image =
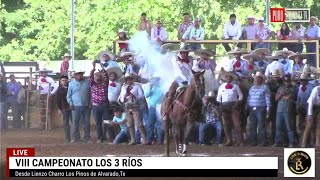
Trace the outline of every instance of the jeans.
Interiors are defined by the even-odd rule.
[[[151,144],[154,137],[154,133],[155,127],[156,126],[157,135],[158,141],[159,144],[163,144],[164,140],[164,130],[162,125],[162,121],[159,114],[158,113],[155,107],[150,107],[149,112],[147,128],[146,127],[147,135],[147,143],[150,144]]]
[[[203,123],[199,125],[199,143],[202,144],[207,144],[208,141],[209,143],[211,138],[207,138],[209,137],[205,135],[208,130],[213,131],[214,128],[216,131],[215,143],[217,144],[221,144],[222,143],[221,139],[222,129],[222,125],[221,121],[215,121],[217,122],[212,123],[214,122]]]
[[[113,141],[115,138],[115,132],[114,127],[113,127],[108,124],[103,123],[103,140],[107,140],[107,138],[109,142],[113,142]],[[107,108],[104,113],[103,116],[103,120],[112,120],[113,118],[113,111],[109,108]]]
[[[16,102],[7,102],[5,114],[6,118],[8,113],[8,112],[11,107],[12,112],[13,122],[12,126],[14,127],[12,128],[21,128],[21,116],[19,114],[19,104]]]
[[[255,49],[262,48],[268,48],[268,44],[264,43],[258,43],[255,45]]]
[[[294,144],[294,138],[293,125],[291,121],[290,120],[290,112],[277,112],[276,123],[276,131],[275,140],[275,144],[279,144],[281,143],[282,135],[282,130],[284,129],[288,136],[290,145],[291,144]]]
[[[127,127],[125,130],[121,130],[117,136],[115,138],[113,143],[115,144],[119,144],[123,142],[128,141],[129,137],[130,139],[130,135]]]
[[[90,132],[90,108],[87,106],[75,106],[75,108],[72,112],[73,126],[74,127],[73,130],[72,138],[75,140],[79,140],[80,138],[80,133],[79,128],[80,126],[80,122],[82,122],[84,126],[84,139],[85,141],[89,141],[91,139]]]
[[[6,129],[6,115],[5,111],[6,107],[5,108],[6,104],[4,102],[0,102],[0,130],[2,130]]]
[[[70,141],[71,137],[70,136],[70,128],[69,121],[70,121],[72,125],[72,116],[71,111],[69,108],[68,110],[64,110],[62,111],[63,117],[64,130],[65,136],[65,140]]]
[[[315,53],[316,51],[316,44],[314,43],[306,43],[306,49],[307,53]],[[308,55],[307,65],[308,63],[311,66],[316,67],[316,54],[312,54]]]
[[[253,110],[253,108],[250,108],[249,121],[249,129],[248,142],[251,144],[256,144],[257,130],[257,126],[258,128],[258,140],[259,144],[265,145],[266,143],[266,107],[256,107],[256,110]]]
[[[103,116],[104,116],[105,112],[109,112],[107,111],[106,110],[106,106],[100,105],[98,106],[94,106],[92,107],[92,111],[95,122],[97,136],[98,140],[102,140],[101,141],[104,139],[103,136],[103,130],[102,126],[104,118]],[[111,120],[109,119],[108,119],[108,115],[105,115],[106,116],[107,116],[105,120]]]

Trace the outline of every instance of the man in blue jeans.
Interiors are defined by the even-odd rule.
[[[289,141],[289,146],[290,148],[294,147],[294,141],[295,143],[294,134],[294,127],[292,115],[296,115],[291,112],[294,112],[294,108],[293,104],[295,101],[297,92],[296,87],[292,86],[291,83],[291,75],[289,74],[284,77],[284,85],[280,87],[276,95],[275,100],[278,101],[277,109],[276,122],[276,127],[275,144],[272,146],[277,147],[281,146],[282,134],[283,130],[287,133]]]
[[[203,98],[203,102],[204,104],[203,108],[203,112],[205,115],[205,123],[201,123],[199,126],[199,144],[203,145],[212,143],[209,141],[212,139],[205,135],[209,133],[209,132],[213,132],[214,128],[216,132],[215,140],[215,144],[219,146],[222,146],[221,136],[222,132],[221,113],[219,112],[215,98],[215,95],[213,91],[210,91],[207,96]]]
[[[265,146],[266,144],[266,117],[270,115],[269,114],[271,103],[270,98],[271,94],[270,90],[266,84],[263,84],[264,80],[264,75],[260,72],[258,72],[253,76],[254,80],[254,86],[251,87],[249,91],[246,108],[249,113],[249,131],[248,142],[249,146],[256,146],[257,144],[257,140],[258,140],[259,146]],[[257,126],[258,128],[258,139],[257,137]]]
[[[310,19],[310,24],[307,29],[306,40],[320,40],[320,27],[316,25],[318,20],[316,17],[312,16]],[[316,53],[317,49],[316,48],[316,43],[306,43],[305,42],[306,46],[307,53]],[[314,54],[310,54],[308,58],[308,59],[307,63],[311,66],[316,67],[316,55]],[[319,61],[318,63],[320,63]]]
[[[126,114],[123,112],[122,111],[121,107],[116,107],[114,110],[114,115],[113,120],[110,122],[110,126],[113,127],[116,125],[119,125],[120,127],[120,131],[118,135],[116,137],[113,142],[113,144],[119,144],[125,141],[128,141],[130,137],[130,134],[126,124],[127,122],[126,118]]]
[[[148,123],[146,127],[147,127],[147,145],[151,145],[154,138],[154,133],[155,127],[156,125],[157,136],[158,140],[158,144],[163,144],[164,142],[164,132],[161,120],[160,115],[157,111],[157,110],[161,104],[162,101],[164,97],[163,89],[162,91],[160,84],[160,79],[159,75],[154,75],[150,77],[150,85],[145,92],[145,97],[150,99],[149,100],[148,102],[149,106]]]
[[[73,126],[73,130],[71,142],[73,143],[79,141],[80,139],[80,132],[79,130],[80,122],[83,122],[84,126],[84,141],[87,143],[91,143],[90,128],[90,106],[91,108],[90,100],[91,94],[90,90],[89,81],[88,79],[83,77],[84,71],[79,70],[74,72],[74,78],[76,78],[69,83],[69,87],[67,95],[67,101],[69,104],[72,111]]]

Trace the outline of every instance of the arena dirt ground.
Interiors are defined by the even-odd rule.
[[[64,142],[64,135],[62,127],[51,131],[46,131],[34,129],[9,130],[1,133],[1,172],[0,179],[9,179],[5,177],[5,166],[6,148],[11,147],[34,147],[36,152],[36,156],[105,156],[162,156],[164,149],[164,145],[153,145],[149,146],[139,145],[132,146],[126,145],[111,145],[106,143],[100,144],[95,143],[96,139],[94,127],[92,133],[93,144],[80,143],[72,144]],[[279,157],[279,173],[278,178],[237,178],[235,177],[225,178],[220,179],[242,179],[247,180],[252,179],[283,179],[283,148],[265,147],[222,147],[208,146],[190,145],[188,151],[190,156],[275,156]],[[320,177],[320,150],[316,149],[316,177]],[[217,178],[200,178],[175,177],[171,178],[166,178],[165,179],[184,180],[195,179],[199,180],[206,179],[219,179]],[[32,180],[34,179],[38,180],[45,179],[59,179],[54,177],[46,178],[23,178],[9,178],[11,180],[28,179]],[[139,180],[137,179],[153,180],[164,179],[164,178],[129,178]],[[81,180],[84,179],[98,179],[96,178],[76,178]],[[173,144],[171,144],[171,149],[173,153]],[[130,179],[124,177],[120,179]],[[111,180],[116,178],[107,178]],[[61,179],[68,179],[66,178],[58,178]]]

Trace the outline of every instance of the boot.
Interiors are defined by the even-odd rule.
[[[129,145],[135,145],[136,143],[135,135],[135,131],[134,127],[128,127],[130,135],[130,141]]]
[[[142,124],[139,128],[139,130],[141,134],[142,142],[140,142],[144,145],[146,145],[146,140],[147,136],[146,138],[147,134],[146,136],[146,131],[143,125]]]

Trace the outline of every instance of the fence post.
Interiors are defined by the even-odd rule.
[[[319,63],[320,59],[319,50],[320,50],[319,43],[318,39],[316,42],[316,53],[315,51],[316,55],[316,67],[319,68],[320,68],[320,61]]]

